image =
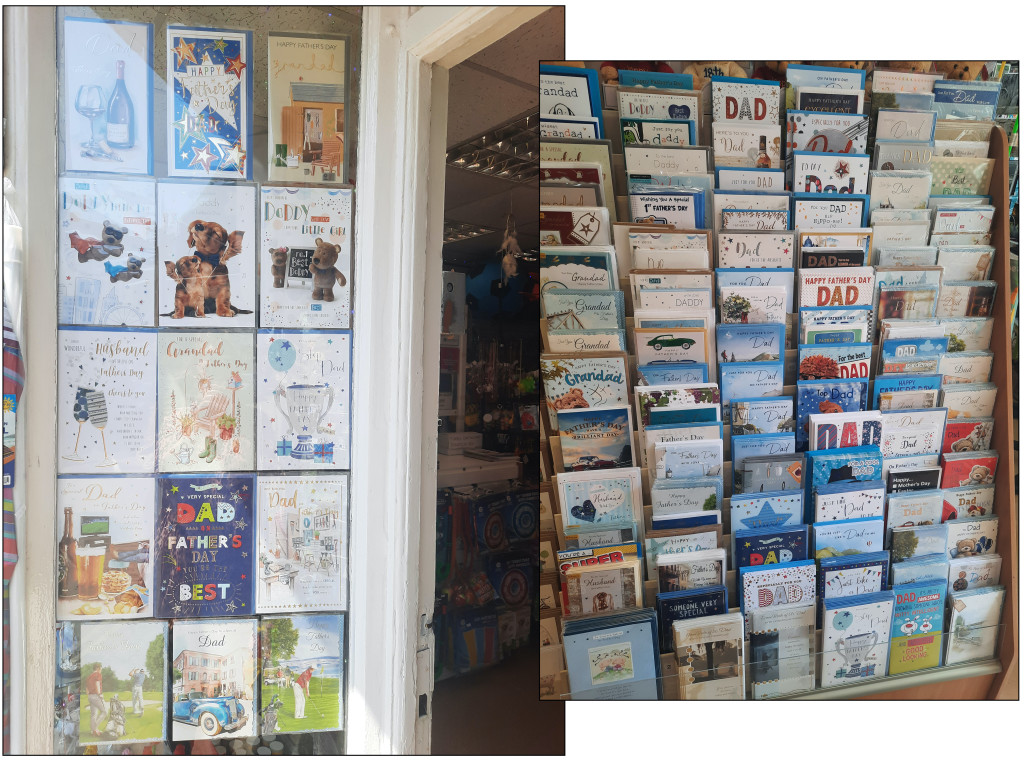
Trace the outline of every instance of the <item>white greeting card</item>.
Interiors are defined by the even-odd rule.
[[[794,152],[793,177],[793,189],[799,192],[847,194],[858,194],[866,191],[870,158],[867,154],[830,154],[811,152]]]
[[[221,471],[252,471],[255,437],[252,429],[254,401],[253,336],[249,333],[163,331],[159,335],[159,413],[158,464],[160,472]]]
[[[761,124],[753,122],[717,122],[712,125],[712,142],[716,166],[750,167],[759,168],[779,168],[781,157],[782,131],[777,122]]]
[[[258,256],[260,260],[260,327],[349,328],[351,312],[351,235],[353,191],[349,189],[323,189],[261,186],[259,200],[260,242]]]
[[[152,473],[156,466],[154,435],[156,422],[154,400],[157,387],[158,353],[157,334],[153,329],[110,329],[106,330],[60,329],[58,334],[57,445],[57,472],[85,474]]]
[[[151,478],[92,477],[58,477],[56,506],[57,576],[56,620],[84,620],[148,618],[154,616],[151,601],[153,576],[155,481]],[[67,535],[77,543],[71,556],[65,556],[60,543]]]
[[[658,148],[647,146],[635,146],[627,145],[622,147],[627,174],[666,175],[681,175],[695,173],[702,174],[708,172],[708,148],[701,147]]]
[[[255,215],[255,186],[212,184],[176,181],[165,181],[158,184],[159,222],[157,240],[160,261],[159,276],[159,325],[170,327],[255,327],[257,241]]]
[[[257,337],[257,411],[256,420],[259,469],[317,470],[324,469],[348,469],[350,460],[350,410],[351,334],[347,332],[309,332],[260,330]]]
[[[869,209],[884,208],[898,208],[923,209],[927,207],[928,198],[931,191],[932,177],[930,172],[915,170],[871,170],[869,184],[870,202]]]
[[[64,176],[59,179],[58,210],[59,222],[58,245],[58,320],[61,324],[154,326],[156,275],[162,268],[156,256],[156,192],[154,182],[147,180],[121,180]]]
[[[715,122],[745,122],[762,123],[773,126],[779,123],[781,87],[779,83],[759,80],[742,80],[714,77],[711,82],[712,115]]]
[[[890,629],[893,607],[893,600],[891,591],[887,599],[876,599],[876,595],[864,598],[866,602],[860,602],[861,597],[845,598],[845,605],[825,610],[823,620],[823,639],[822,688],[853,683],[857,680],[886,675],[888,663]]]
[[[794,200],[794,208],[792,226],[798,229],[814,228],[825,229],[844,228],[848,227],[861,228],[863,224],[865,202],[862,198],[850,199],[841,197],[834,199],[804,198],[797,196]]]
[[[346,541],[348,477],[344,473],[320,476],[300,475],[276,476],[259,476],[257,486],[257,560],[256,613],[346,609],[346,591],[347,547]]]
[[[934,135],[937,114],[934,110],[922,111],[887,109],[883,108],[878,110],[875,136],[876,140],[931,141]]]

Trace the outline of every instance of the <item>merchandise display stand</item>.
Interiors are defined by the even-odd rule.
[[[1009,165],[1007,135],[1000,126],[992,127],[988,158],[995,159],[989,194],[996,214],[991,229],[991,244],[995,249],[995,264],[990,278],[999,284],[991,314],[995,318],[990,349],[994,355],[991,380],[999,389],[993,414],[995,421],[991,448],[1001,455],[995,479],[995,513],[1000,521],[995,550],[1003,559],[999,582],[1006,588],[995,658],[864,680],[849,686],[818,688],[784,697],[806,700],[866,699],[876,698],[890,700],[1015,698],[1017,694],[1018,633],[1018,518],[1015,487],[1016,469],[1014,442],[1016,437],[1012,395],[1011,310],[1014,293],[1010,286]],[[621,194],[627,186],[618,110],[605,107],[601,113],[605,136],[612,143],[612,170],[619,193],[614,200],[619,220],[629,220],[629,197]],[[732,476],[729,425],[723,432],[724,455],[721,547],[730,552],[733,528],[729,519]],[[634,307],[629,278],[620,271],[617,287],[624,293],[630,401],[636,372],[636,349],[632,337]],[[675,653],[661,653],[662,699],[679,699]],[[541,460],[557,473],[564,470],[559,436],[548,429],[546,415]],[[798,352],[795,348],[779,352],[784,363],[782,396],[793,396],[796,391]],[[566,670],[559,672],[548,687],[542,687],[542,697],[549,699],[572,699]],[[558,489],[548,480],[553,513],[552,534],[560,538],[563,534],[562,516],[568,507],[558,504]],[[651,531],[651,483],[648,468],[642,468],[645,530]],[[728,570],[724,583],[729,591],[730,611],[737,612],[737,570]],[[647,580],[643,586],[643,605],[654,608],[658,580]],[[822,630],[819,625],[816,636],[817,674],[821,673]],[[539,329],[547,346],[547,323],[542,317]],[[633,430],[633,450],[638,451],[639,433]],[[873,350],[876,356],[880,348],[875,334]],[[561,627],[561,610],[554,620]]]

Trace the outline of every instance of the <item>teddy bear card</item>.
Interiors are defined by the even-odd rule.
[[[200,183],[185,181],[161,181],[158,185],[159,220],[157,241],[159,256],[159,326],[164,327],[255,328],[257,250],[255,214],[255,186]]]
[[[345,578],[347,565],[346,536],[348,478],[343,473],[319,476],[300,475],[280,476],[259,476],[257,488],[257,575],[265,582],[257,585],[256,613],[345,609],[347,601]]]
[[[68,534],[78,544],[74,554],[65,555],[62,542],[58,558],[58,591],[56,609],[56,620],[122,620],[152,617],[153,551],[155,484],[150,477],[111,478],[84,476],[58,478],[56,534],[58,543]]]
[[[946,552],[951,559],[957,559],[995,553],[999,522],[998,515],[987,515],[976,517],[970,517],[948,521],[945,525],[947,529]]]
[[[890,631],[895,594],[891,590],[866,595],[826,600],[823,619],[821,688],[851,684],[855,681],[887,675]]]
[[[157,387],[158,350],[157,336],[154,330],[130,329],[91,330],[82,328],[64,328],[58,331],[59,381],[57,395],[57,473],[100,475],[155,472],[156,461],[153,437],[156,425],[154,398]]]
[[[253,345],[254,337],[248,333],[166,331],[159,334],[159,395],[158,463],[160,472],[217,471],[243,471],[253,469],[255,436],[252,429],[254,401]]]
[[[545,399],[551,430],[557,430],[557,412],[563,409],[597,407],[609,404],[628,403],[628,381],[626,371],[626,355],[622,353],[608,353],[604,355],[545,354],[540,358],[541,378],[544,385]]]
[[[320,328],[349,328],[351,312],[351,261],[353,190],[261,186],[259,204],[260,240],[257,254],[260,264],[260,326],[265,327]]]
[[[147,180],[120,180],[83,177],[61,177],[59,181],[58,286],[58,321],[62,324],[152,326],[155,319],[155,273],[159,267],[155,242],[156,202],[154,182]]]
[[[351,335],[348,331],[314,332],[259,330],[257,338],[257,413],[256,418],[257,464],[260,469],[308,470],[348,469],[350,460],[350,411]]]

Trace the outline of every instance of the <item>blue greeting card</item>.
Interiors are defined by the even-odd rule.
[[[671,515],[699,511],[708,511],[720,509],[722,505],[723,491],[723,482],[721,477],[711,478],[671,479],[656,479],[651,488],[652,512],[654,516]]]
[[[772,434],[757,434],[740,436],[732,440],[731,447],[734,481],[734,489],[738,491],[742,488],[742,473],[744,460],[749,457],[769,456],[795,453],[795,436],[791,433],[774,433]]]
[[[807,497],[813,496],[822,487],[833,484],[856,482],[873,482],[881,479],[883,460],[879,446],[868,446],[810,452],[807,453],[809,478],[804,479],[807,489]]]
[[[719,324],[716,329],[718,355],[720,363],[778,361],[785,346],[785,325],[776,323],[746,324]]]
[[[660,593],[656,596],[656,607],[660,624],[661,648],[662,652],[672,652],[672,623],[678,620],[728,613],[728,594],[726,586],[718,585],[691,590],[682,590],[674,592]]]
[[[767,433],[795,432],[794,404],[793,397],[786,397],[731,399],[731,436]]]
[[[890,637],[890,673],[895,674],[908,672],[940,665],[942,657],[942,635],[947,587],[942,580],[905,585],[894,591],[895,600]]]
[[[853,381],[797,381],[796,439],[798,451],[807,450],[809,431],[809,415],[860,411],[867,410],[868,381],[866,379]]]
[[[896,338],[883,341],[881,346],[882,366],[882,374],[897,373],[935,373],[938,368],[939,359],[948,349],[948,337],[938,338]]]
[[[719,365],[720,377],[720,390],[723,407],[723,419],[731,413],[730,400],[734,398],[765,397],[776,397],[782,395],[784,366],[780,360],[770,362],[727,362]]]
[[[619,85],[623,87],[640,87],[679,90],[691,90],[693,86],[693,79],[691,75],[662,72],[655,72],[633,71],[624,69],[618,72],[619,78]]]
[[[828,307],[802,307],[799,311],[799,343],[811,345],[827,345],[860,343],[868,340],[868,325],[871,314],[871,306],[864,305],[838,308]]]
[[[734,495],[730,501],[731,526],[734,533],[743,530],[758,530],[769,531],[801,523],[803,509],[803,493],[797,489],[788,491],[768,492],[746,495]]]
[[[910,558],[892,565],[891,570],[892,579],[891,583],[892,587],[924,581],[946,580],[949,573],[949,562],[944,553],[933,553]]]
[[[163,477],[159,479],[156,527],[155,615],[160,618],[183,618],[233,616],[246,616],[254,613],[254,585],[255,563],[253,494],[255,478],[251,475],[199,475]]]
[[[891,531],[890,547],[893,563],[901,563],[909,558],[945,552],[947,541],[947,524],[935,524],[905,527],[896,527]]]
[[[794,270],[790,268],[756,269],[744,268],[717,268],[715,272],[719,297],[720,299],[723,289],[737,287],[743,288],[758,287],[779,287],[785,289],[785,313],[793,313],[794,275]]]
[[[582,632],[567,626],[563,639],[569,684],[573,700],[625,700],[655,700],[659,698],[658,681],[660,663],[657,654],[657,621],[652,610],[641,621],[637,615],[627,617],[624,623],[619,616],[605,616],[579,624],[588,628]]]
[[[564,467],[568,470],[593,470],[634,466],[632,447],[632,429],[628,407],[610,406],[597,409],[569,409],[558,411],[557,417]]]
[[[252,32],[226,29],[169,26],[167,30],[167,114],[168,176],[186,177],[252,179]]]
[[[819,559],[879,551],[883,548],[885,524],[882,518],[866,518],[813,524],[814,548],[814,558]]]
[[[706,383],[708,379],[708,365],[704,363],[667,363],[654,365],[641,365],[636,368],[640,384],[645,385],[663,385],[701,383]]]
[[[804,523],[794,526],[768,531],[761,529],[734,531],[735,551],[735,563],[737,568],[748,566],[753,566],[792,562],[807,559],[808,543],[808,527]]]
[[[617,525],[633,521],[641,512],[639,502],[643,500],[638,480],[638,472],[629,473],[587,474],[558,474],[556,481],[561,504],[564,528],[566,532],[581,526],[606,525],[610,524]]]
[[[940,388],[942,383],[942,374],[896,373],[888,373],[884,375],[879,375],[874,382],[871,409],[882,409],[879,405],[882,394],[890,395],[895,393],[933,390],[937,392]]]
[[[848,597],[879,592],[885,590],[889,564],[889,551],[879,551],[843,557],[822,558],[819,564],[818,585],[819,601],[843,597]]]

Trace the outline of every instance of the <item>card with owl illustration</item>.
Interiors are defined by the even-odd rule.
[[[257,403],[256,437],[259,469],[299,470],[348,469],[350,460],[350,415],[351,333],[346,331],[312,332],[259,330],[256,341],[257,351],[256,395]]]
[[[123,473],[153,473],[157,467],[153,441],[156,424],[154,399],[157,387],[158,345],[156,332],[152,329],[119,329],[93,330],[82,328],[62,328],[58,333],[57,444],[57,472],[63,474],[105,475]]]
[[[202,471],[236,471],[253,469],[255,436],[252,429],[254,401],[253,338],[252,334],[235,332],[167,331],[159,334],[158,423],[158,467],[161,472]]]
[[[886,675],[888,670],[889,642],[895,595],[890,590],[872,594],[826,600],[823,618],[821,684],[822,688],[852,684],[858,681]]]

